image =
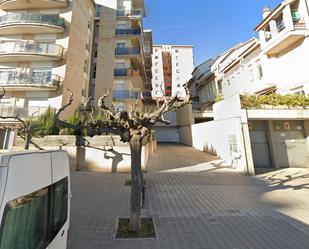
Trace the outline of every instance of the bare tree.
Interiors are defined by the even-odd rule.
[[[72,128],[76,130],[87,130],[88,135],[93,136],[104,133],[109,133],[118,135],[121,137],[121,141],[129,143],[131,152],[131,173],[132,181],[130,205],[130,222],[129,227],[130,231],[139,232],[141,227],[141,194],[143,186],[143,177],[141,165],[141,156],[143,143],[151,133],[151,128],[157,123],[169,124],[169,121],[163,119],[163,114],[170,111],[179,109],[190,103],[191,103],[191,93],[186,85],[186,95],[184,98],[174,97],[166,97],[156,101],[156,106],[151,110],[145,113],[136,112],[137,103],[132,106],[132,110],[130,112],[124,111],[120,111],[113,107],[108,107],[105,100],[110,96],[110,91],[100,98],[98,105],[99,109],[105,114],[106,121],[102,121],[94,119],[94,114],[93,99],[90,98],[82,108],[83,118],[84,116],[83,122],[76,126],[72,125],[60,120],[60,115],[73,101],[73,94],[69,89],[70,95],[69,102],[59,110],[56,115],[56,124],[60,127]]]

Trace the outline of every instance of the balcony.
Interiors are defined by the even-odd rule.
[[[64,18],[61,18],[57,16],[51,15],[29,14],[11,14],[5,15],[0,17],[0,31],[1,35],[8,35],[25,34],[54,33],[63,33],[65,28],[65,22]]]
[[[131,28],[127,29],[116,29],[116,36],[141,36],[141,29],[135,28]]]
[[[26,120],[32,117],[37,117],[43,114],[47,111],[49,107],[38,107],[40,106],[32,107],[26,107],[8,106],[0,105],[0,116],[5,117],[13,117],[17,115],[18,114],[19,115],[21,119]]]
[[[151,99],[151,92],[149,91],[139,91],[121,90],[115,90],[117,91],[113,91],[113,99],[116,100],[138,100],[138,99],[142,100],[146,100]]]
[[[5,62],[28,61],[48,61],[59,60],[64,57],[64,48],[61,46],[56,44],[40,42],[28,41],[13,41],[7,42],[0,43],[0,62]]]
[[[274,19],[270,21],[266,30],[264,28],[265,43],[263,46],[264,53],[270,56],[275,56],[286,49],[290,47],[294,44],[304,39],[309,33],[309,31],[306,26],[304,19],[300,15],[298,11],[293,9],[291,11],[288,5],[284,11],[285,15],[280,15],[278,19]]]
[[[33,91],[34,90],[42,90],[42,88],[49,90],[56,90],[59,86],[61,82],[61,77],[57,75],[53,75],[51,71],[44,71],[25,73],[21,73],[14,71],[0,71],[0,87],[4,87],[10,91],[19,91],[23,90],[24,91],[29,90]]]
[[[140,48],[136,47],[137,48],[116,48],[115,51],[115,55],[118,56],[139,56],[141,55],[141,51]]]
[[[116,100],[137,100],[142,98],[142,94],[141,91],[137,91],[123,90],[115,90],[117,91],[113,91],[113,99]]]
[[[7,11],[12,10],[30,9],[59,8],[66,8],[68,5],[69,0],[0,0],[0,9]]]
[[[140,70],[136,68],[119,68],[114,70],[114,76],[117,77],[139,77],[140,75]]]
[[[124,17],[137,18],[141,18],[142,16],[142,11],[140,10],[124,10],[122,11],[117,11],[117,17]]]

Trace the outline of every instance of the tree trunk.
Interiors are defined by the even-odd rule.
[[[27,130],[25,138],[26,142],[25,140],[25,145],[24,149],[27,150],[29,150],[32,137],[32,132],[28,132]]]
[[[129,230],[135,232],[139,232],[141,228],[141,203],[142,179],[141,158],[142,146],[142,142],[141,135],[137,134],[134,134],[130,142],[131,158],[131,168],[132,184],[131,189],[130,212],[130,219]]]

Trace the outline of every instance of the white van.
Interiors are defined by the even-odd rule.
[[[17,153],[0,154],[0,157],[0,243],[0,249],[63,249],[67,248],[67,238],[69,226],[70,204],[71,189],[70,191],[69,162],[67,153],[63,151],[45,151],[41,152]]]

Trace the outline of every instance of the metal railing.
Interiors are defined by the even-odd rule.
[[[0,55],[15,54],[15,53],[19,54],[28,54],[45,55],[49,56],[62,57],[64,54],[64,48],[61,46],[56,44],[50,43],[41,42],[27,41],[10,41],[6,42],[0,43]]]
[[[116,36],[124,36],[137,35],[141,35],[141,29],[137,28],[130,28],[126,29],[116,29]]]
[[[285,29],[285,25],[284,21],[282,21],[278,23],[277,26],[279,32],[283,31]]]
[[[116,100],[135,100],[142,99],[140,100],[147,99],[151,98],[151,92],[149,91],[141,91],[123,90],[117,90],[113,91],[113,98]]]
[[[0,105],[0,116],[5,117],[13,117],[17,115],[19,115],[21,119],[25,119],[24,120],[31,118],[33,115],[33,117],[37,117],[45,113],[49,108],[50,107],[20,107],[12,106]],[[51,108],[51,109],[55,110],[52,108]]]
[[[115,54],[118,55],[140,55],[141,53],[140,48],[116,48],[115,50]]]
[[[45,24],[57,26],[63,28],[65,28],[65,19],[57,16],[51,15],[30,14],[20,13],[22,14],[11,14],[5,15],[0,17],[0,27],[3,26],[14,24],[23,24],[30,23],[41,24]]]
[[[140,10],[125,10],[121,11],[117,11],[117,15],[118,17],[122,17],[131,16],[138,17],[142,16],[142,11]]]
[[[139,69],[135,68],[118,68],[114,70],[114,76],[117,77],[121,77],[140,76],[140,72]]]
[[[52,74],[52,72],[50,71],[33,72],[25,73],[21,73],[14,71],[4,71],[0,72],[0,86],[4,86],[21,87],[25,86],[36,87],[46,87],[57,86],[59,85],[61,81],[61,77],[57,75]]]

